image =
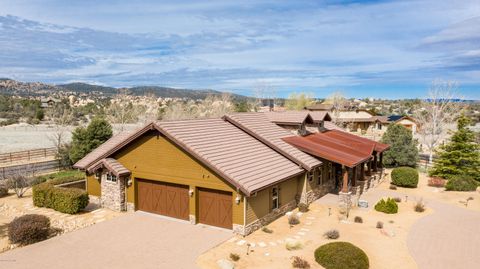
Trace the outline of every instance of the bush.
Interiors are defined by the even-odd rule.
[[[316,249],[314,253],[316,261],[322,266],[327,269],[369,269],[369,260],[367,256],[364,251],[350,243],[346,242],[334,242],[323,245]]]
[[[270,233],[268,234],[274,233],[272,232],[274,231],[269,228],[265,226],[265,227],[262,228],[262,231],[266,233]]]
[[[397,203],[399,203],[403,200],[399,197],[394,197],[393,200]]]
[[[0,198],[8,195],[8,188],[6,186],[0,185]]]
[[[386,200],[382,199],[375,205],[375,210],[381,212],[389,214],[394,214],[398,212],[398,206],[396,202],[393,199],[389,198],[385,201]]]
[[[423,202],[424,201],[419,200],[421,201],[419,201],[415,204],[414,209],[416,212],[420,212],[420,213],[425,211],[425,206]]]
[[[363,223],[363,218],[359,216],[355,216],[354,221],[356,223]]]
[[[51,184],[47,182],[37,185],[33,187],[33,202],[35,206],[40,207],[44,207],[51,208],[57,211],[64,213],[73,214],[77,213],[83,209],[88,205],[89,201],[89,197],[87,192],[83,190],[74,188],[68,189],[67,188],[55,187]]]
[[[397,187],[395,185],[391,185],[390,184],[389,189],[393,190],[397,190]]]
[[[305,260],[300,257],[296,256],[295,256],[291,258],[293,258],[292,265],[293,268],[299,268],[306,269],[310,268],[310,264]]]
[[[295,214],[293,213],[289,215],[288,216],[288,223],[291,225],[296,225],[300,223],[299,217]]]
[[[237,261],[241,258],[240,257],[238,254],[234,253],[230,253],[229,257],[230,257],[231,260],[236,262]]]
[[[309,205],[304,203],[299,203],[298,206],[299,211],[304,213],[309,211]]]
[[[42,183],[47,181],[48,182],[54,185],[57,185],[65,183],[72,182],[80,180],[85,179],[85,175],[84,172],[79,171],[75,170],[64,170],[66,171],[62,171],[55,173],[51,174],[37,177],[35,181],[38,184]]]
[[[328,239],[338,239],[340,235],[338,230],[333,229],[331,230],[330,230],[324,233],[324,237]]]
[[[11,243],[25,245],[41,241],[47,239],[50,231],[50,221],[48,217],[41,215],[33,214],[29,214],[16,218],[8,224],[8,236]]]
[[[301,243],[297,241],[288,241],[285,246],[286,246],[286,249],[289,250],[289,251],[302,249],[302,247],[303,247]]]
[[[478,185],[477,181],[472,178],[474,177],[463,175],[456,175],[451,177],[450,177],[448,181],[445,186],[446,190],[449,191],[475,191],[478,186]]]
[[[428,181],[428,186],[435,187],[445,187],[446,181],[446,180],[441,178],[435,177],[431,177]]]
[[[376,228],[378,229],[382,229],[383,227],[383,222],[379,221],[377,221]]]
[[[419,176],[418,172],[416,169],[409,167],[399,167],[394,169],[393,169],[391,173],[392,184],[396,185],[396,186],[412,188],[416,188],[418,184]]]

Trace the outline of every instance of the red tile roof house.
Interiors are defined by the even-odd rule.
[[[135,131],[116,135],[76,163],[73,167],[87,171],[87,190],[91,197],[103,206],[116,210],[140,210],[188,221],[194,224],[198,223],[230,229],[239,234],[246,235],[293,209],[300,203],[309,203],[330,192],[339,192],[343,204],[349,203],[369,187],[375,171],[381,167],[382,152],[389,146],[342,132],[328,121],[328,114],[313,116],[309,113],[297,114],[240,113],[227,115],[223,118],[153,122]],[[313,132],[304,129],[317,125]]]

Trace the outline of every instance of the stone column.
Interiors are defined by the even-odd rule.
[[[353,193],[349,192],[348,185],[348,179],[349,175],[348,170],[349,170],[346,166],[342,166],[343,180],[342,190],[339,193],[339,207],[340,213],[342,216],[342,218],[346,219],[352,206],[352,194]]]
[[[377,172],[377,163],[378,165],[377,155],[378,154],[374,153],[373,166],[373,172]]]
[[[343,183],[341,192],[346,193],[348,192],[348,168],[344,166],[342,168]]]

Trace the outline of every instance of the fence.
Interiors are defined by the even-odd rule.
[[[55,158],[56,152],[56,148],[41,148],[43,149],[38,149],[22,151],[8,153],[4,153],[0,154],[0,165],[3,164],[15,163],[20,162],[28,162],[34,160],[36,160],[48,158]]]
[[[17,175],[34,176],[38,175],[52,172],[59,171],[61,167],[60,160],[50,160],[48,161],[38,162],[32,163],[15,165],[4,167],[0,167],[0,180],[6,179],[12,176]]]

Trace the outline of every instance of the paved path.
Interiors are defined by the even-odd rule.
[[[407,239],[407,244],[411,254],[417,263],[420,269],[461,269],[480,268],[480,212],[465,209],[444,203],[429,200],[426,205],[434,209],[434,213],[422,218],[413,225]]]
[[[47,268],[51,269],[78,268],[114,268],[118,269],[125,268],[196,268],[195,261],[198,255],[228,239],[233,236],[231,231],[195,225],[180,221],[167,219],[158,216],[140,212],[135,212],[76,231],[25,247],[6,252],[0,255],[0,268],[16,269],[21,268]]]

